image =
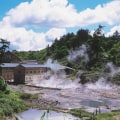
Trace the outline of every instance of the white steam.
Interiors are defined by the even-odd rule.
[[[70,88],[75,89],[79,87],[78,80],[71,80],[67,78],[67,76],[64,71],[54,72],[50,71],[48,72],[43,76],[45,77],[41,77],[43,78],[38,80],[38,78],[35,79],[35,76],[33,82],[32,80],[30,84],[37,86],[51,88],[67,89]]]
[[[115,64],[114,66],[112,62],[108,62],[110,63],[107,63],[106,68],[109,69],[111,77],[112,76],[113,76],[118,73],[120,72],[120,68],[115,66]]]
[[[101,76],[98,80],[97,82],[93,83],[86,84],[86,87],[90,89],[99,90],[106,90],[113,89],[114,87],[114,89],[118,87],[118,86],[113,85],[112,83],[108,83],[106,79],[107,77],[106,75],[106,78],[105,78]],[[112,62],[110,62],[105,65],[107,66],[105,66],[108,71],[109,75],[112,77],[116,74],[120,72],[120,67],[116,67]]]
[[[68,57],[66,58],[70,61],[76,61],[79,57],[84,59],[84,60],[86,64],[89,60],[88,54],[87,53],[87,49],[86,45],[83,44],[83,45],[76,49],[77,50],[72,50],[70,51]]]
[[[101,90],[107,90],[112,89],[113,86],[109,85],[111,84],[106,83],[106,79],[104,77],[100,77],[97,82],[93,83],[86,84],[86,86],[88,89]]]
[[[64,66],[60,65],[57,61],[53,61],[52,59],[48,59],[46,63],[45,62],[45,66],[49,68],[53,71],[56,72],[62,69],[64,69]]]
[[[68,89],[68,88],[71,89],[81,88],[81,84],[79,83],[80,79],[79,79],[81,75],[84,71],[83,70],[79,70],[77,74],[76,73],[76,78],[75,80],[71,80],[70,77],[69,79],[64,70],[64,69],[68,67],[60,65],[56,60],[54,63],[52,59],[48,59],[48,60],[45,65],[50,68],[50,71],[49,71],[43,75],[42,75],[41,79],[40,77],[38,78],[39,77],[34,78],[34,79],[30,84],[37,86],[44,87],[53,88]],[[114,88],[116,87],[107,82],[106,78],[105,78],[101,76],[96,83],[91,83],[85,84],[85,85],[87,89],[100,90],[109,90]],[[119,72],[120,72],[120,68],[115,67],[112,63],[107,63],[106,68],[108,69],[109,67],[109,74],[113,76],[115,74]],[[85,52],[81,52],[83,53]],[[84,54],[80,54],[82,55]]]
[[[52,59],[48,59],[45,65],[47,67],[51,69],[46,73],[44,73],[40,79],[40,77],[38,78],[37,76],[35,77],[34,78],[33,82],[32,80],[30,84],[37,86],[43,87],[54,88],[66,89],[70,88],[74,89],[78,87],[79,86],[78,82],[79,82],[78,80],[74,80],[68,79],[65,71],[63,70],[67,68],[68,69],[72,70],[74,69],[64,66],[60,65],[57,61],[53,61]]]

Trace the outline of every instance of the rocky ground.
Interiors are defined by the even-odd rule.
[[[111,89],[105,90],[95,90],[86,88],[68,89],[60,89],[54,88],[56,89],[50,88],[45,88],[30,86],[22,85],[14,86],[16,85],[11,85],[11,86],[13,89],[21,91],[27,93],[33,94],[37,94],[38,95],[38,99],[36,100],[27,101],[31,104],[37,104],[34,106],[39,106],[39,108],[54,107],[58,108],[65,109],[81,108],[86,110],[90,112],[96,112],[96,109],[100,108],[101,110],[101,112],[108,112],[112,110],[119,109],[120,109],[120,95],[119,91],[116,90],[118,89],[109,90]]]

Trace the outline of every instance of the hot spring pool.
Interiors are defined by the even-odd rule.
[[[47,113],[47,110],[42,110],[34,109],[30,109],[28,110],[23,112],[18,115],[20,118],[20,120],[80,120],[80,118],[78,118],[70,114],[66,113],[59,112],[53,111],[48,111]],[[42,119],[43,118],[45,119]]]

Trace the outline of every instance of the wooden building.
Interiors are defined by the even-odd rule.
[[[0,76],[2,76],[3,77],[5,81],[13,82],[14,80],[14,71],[15,67],[19,64],[17,63],[2,63],[0,66]]]
[[[25,83],[29,83],[30,81],[34,81],[34,79],[40,79],[40,77],[44,75],[44,73],[48,71],[49,70],[50,70],[49,68],[44,65],[40,64],[29,64],[13,63],[3,63],[0,68],[0,74],[5,80],[9,82],[13,82],[13,80],[16,84]]]
[[[48,69],[45,65],[37,64],[19,64],[14,70],[14,79],[15,83],[28,83],[35,80],[36,79],[40,80],[41,77],[47,72],[49,68]]]

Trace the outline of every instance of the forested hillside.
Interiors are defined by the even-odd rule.
[[[84,70],[83,74],[79,77],[81,78],[81,82],[86,82],[90,80],[93,82],[97,80],[102,76],[104,77],[107,76],[106,80],[111,81],[117,84],[120,84],[120,76],[119,71],[111,78],[110,74],[108,77],[108,72],[110,72],[111,71],[105,67],[109,65],[109,68],[113,66],[117,68],[119,68],[120,66],[120,33],[117,31],[112,35],[108,37],[106,37],[103,33],[103,26],[99,25],[99,26],[92,35],[90,35],[90,31],[85,29],[82,29],[78,30],[76,34],[73,33],[69,33],[63,36],[58,40],[59,39],[55,39],[53,44],[50,47],[49,45],[44,49],[40,51],[19,52],[16,52],[14,53],[22,59],[22,60],[31,59],[35,59],[43,63],[49,58],[52,58],[53,60],[57,60],[59,63],[75,69],[73,76],[77,76],[79,71],[80,70]],[[87,79],[90,78],[89,80]]]
[[[86,49],[84,52],[88,55],[88,59],[89,59],[86,64],[86,67],[89,68],[102,63],[102,64],[110,61],[111,63],[112,61],[115,65],[120,66],[120,35],[117,30],[112,36],[107,37],[106,38],[102,32],[102,26],[99,26],[91,37],[90,32],[89,30],[80,29],[76,34],[72,33],[69,33],[63,36],[58,40],[59,39],[55,39],[53,44],[50,47],[48,44],[47,48],[40,51],[19,52],[15,52],[22,60],[29,59],[36,59],[43,62],[50,57],[51,58],[54,60],[62,61],[64,63],[69,63],[73,61],[77,63],[77,61],[81,62],[84,56],[80,57],[81,55],[78,54],[78,52],[81,48],[83,45],[87,48]],[[73,60],[71,61],[67,59],[71,52],[78,55],[77,58],[78,56],[77,60]],[[76,50],[76,53],[75,52]]]

